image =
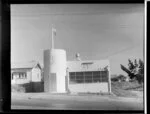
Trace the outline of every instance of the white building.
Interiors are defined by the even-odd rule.
[[[109,61],[107,60],[91,60],[89,61],[69,61],[67,62],[68,72],[67,74],[68,78],[68,88],[70,92],[74,92],[76,93],[80,92],[99,93],[103,92],[106,93],[111,92],[110,77],[110,70]]]
[[[42,79],[41,74],[41,67],[39,63],[37,62],[30,62],[28,63],[12,63],[11,66],[11,84],[23,84],[33,82],[41,82],[41,77]]]
[[[44,90],[45,92],[56,93],[75,92],[75,93],[82,92],[98,93],[103,92],[111,93],[111,89],[110,70],[110,65],[108,60],[97,60],[85,61],[81,61],[80,56],[77,52],[76,57],[76,61],[67,61],[66,55],[66,51],[61,49],[54,49],[54,36],[56,36],[56,29],[52,28],[52,46],[50,50],[45,50],[44,53]]]
[[[44,91],[47,92],[54,93],[52,92],[61,93],[69,92],[76,93],[83,92],[96,93],[100,93],[102,92],[107,93],[111,93],[110,70],[110,65],[108,60],[99,60],[81,61],[78,57],[76,61],[67,61],[66,58],[66,51],[61,49],[52,49],[50,50],[45,50],[44,53]]]

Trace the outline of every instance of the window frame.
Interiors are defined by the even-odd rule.
[[[108,75],[109,71],[82,71],[78,72],[69,72],[69,84],[79,84],[84,83],[82,84],[91,83],[104,83],[109,82],[108,77]],[[78,78],[81,76],[83,78]]]

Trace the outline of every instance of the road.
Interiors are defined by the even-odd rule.
[[[141,99],[133,98],[121,98],[109,96],[97,96],[87,95],[83,96],[71,95],[59,95],[41,94],[25,94],[27,95],[21,94],[14,94],[16,95],[12,95],[12,109],[48,109],[67,110],[143,110],[143,102]]]

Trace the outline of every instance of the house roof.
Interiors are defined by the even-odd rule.
[[[11,69],[22,68],[33,68],[38,65],[41,69],[41,67],[39,63],[35,61],[30,61],[32,62],[20,63],[11,63]]]

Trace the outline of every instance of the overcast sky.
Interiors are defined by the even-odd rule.
[[[110,60],[111,70],[112,74],[124,74],[120,67],[120,64],[127,66],[128,58],[134,59],[135,58],[139,59],[139,58],[143,59],[143,50],[144,28],[144,4],[51,4],[25,5],[16,5],[11,5],[11,62],[22,62],[35,60],[40,62],[43,66],[43,50],[51,48],[51,35],[52,23],[55,26],[57,33],[55,40],[55,48],[60,49],[66,50],[67,54],[67,60],[75,60],[75,53],[80,53],[81,59],[84,60],[93,60],[108,59]]]

